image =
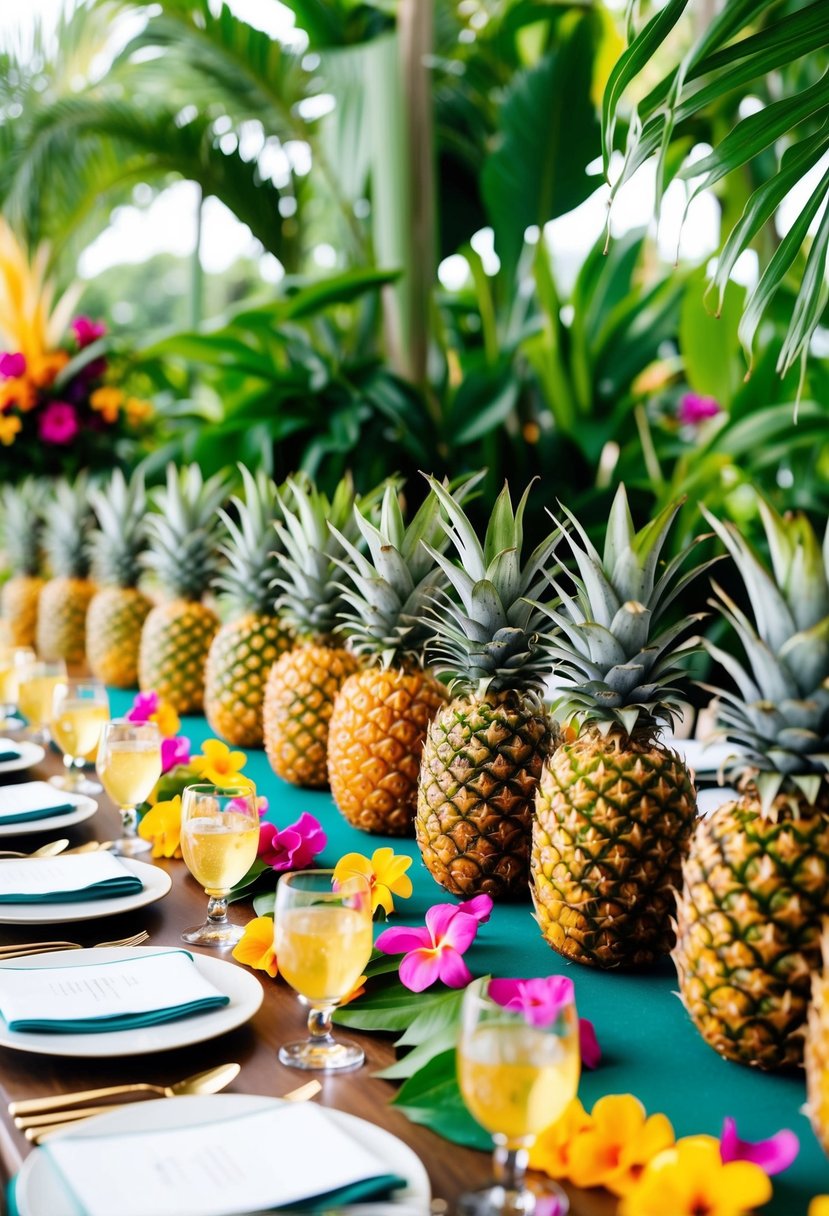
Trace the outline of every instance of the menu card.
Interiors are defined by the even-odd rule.
[[[200,974],[190,954],[181,949],[150,954],[135,954],[109,962],[90,961],[74,966],[56,965],[48,967],[16,964],[0,965],[0,1012],[9,1029],[16,1032],[89,1033],[130,1029],[152,1025],[208,1011],[229,1004],[229,999]]]
[[[0,859],[0,904],[73,902],[120,897],[140,893],[143,889],[142,881],[115,856],[107,852],[45,858]]]
[[[327,1202],[375,1198],[406,1182],[388,1174],[383,1162],[321,1109],[309,1104],[291,1104],[198,1125],[116,1134],[53,1140],[43,1147],[73,1197],[88,1216],[199,1216],[231,1216],[268,1210],[325,1196]],[[182,1108],[182,1119],[186,1118],[188,1099],[171,1099]]]
[[[45,782],[33,781],[10,786],[0,787],[0,825],[46,818],[65,812],[73,811],[77,804],[70,796]]]

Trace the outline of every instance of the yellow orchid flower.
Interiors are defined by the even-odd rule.
[[[576,1137],[592,1127],[592,1118],[585,1110],[578,1098],[574,1098],[565,1109],[560,1118],[541,1133],[530,1150],[529,1163],[531,1168],[540,1170],[553,1179],[560,1179],[569,1177],[570,1161],[570,1149]]]
[[[157,708],[150,716],[149,720],[157,724],[160,734],[165,738],[173,738],[178,734],[181,726],[180,719],[174,707],[167,702],[159,700]]]
[[[647,1116],[642,1103],[631,1094],[606,1095],[596,1102],[591,1113],[591,1126],[572,1141],[569,1153],[569,1178],[576,1186],[586,1188],[602,1185],[617,1195],[624,1195],[634,1186],[647,1162],[674,1143],[673,1128],[664,1113]]]
[[[413,889],[411,880],[406,873],[413,861],[409,856],[395,854],[391,847],[382,847],[375,850],[370,858],[355,852],[344,855],[338,862],[334,871],[334,881],[339,883],[351,875],[359,875],[368,879],[371,891],[372,913],[381,906],[387,916],[394,911],[393,894],[403,898],[410,897]]]
[[[15,415],[0,416],[0,442],[5,446],[11,445],[22,428],[22,423],[19,417]]]
[[[241,963],[252,968],[266,971],[274,979],[279,971],[274,948],[274,922],[271,916],[259,916],[248,922],[242,937],[232,951],[232,957]]]
[[[820,1195],[813,1198],[810,1203],[807,1216],[829,1216],[829,1195]]]
[[[181,797],[177,795],[169,801],[159,802],[143,815],[138,828],[139,837],[152,842],[152,857],[181,858],[180,840],[181,836]]]
[[[685,1137],[656,1155],[646,1166],[637,1183],[623,1198],[619,1210],[619,1216],[694,1216],[703,1211],[708,1216],[745,1216],[767,1202],[772,1197],[772,1185],[766,1173],[756,1164],[744,1161],[722,1162],[719,1141],[712,1136]]]
[[[247,758],[244,752],[231,750],[226,744],[218,740],[212,739],[205,742],[202,748],[202,754],[191,758],[191,765],[202,779],[221,788],[233,786],[244,786],[249,787],[253,785],[250,779],[242,775],[240,771],[245,765]]]

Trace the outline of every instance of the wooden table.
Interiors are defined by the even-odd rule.
[[[279,1096],[314,1076],[280,1065],[276,1053],[281,1042],[304,1035],[305,1011],[289,988],[259,972],[266,996],[256,1016],[246,1025],[209,1042],[152,1056],[99,1060],[77,1060],[0,1049],[0,1177],[5,1181],[16,1172],[31,1146],[8,1118],[7,1103],[16,1099],[60,1093],[111,1084],[146,1081],[164,1085],[226,1061],[239,1061],[242,1071],[227,1092]],[[363,1045],[368,1063],[361,1070],[339,1076],[319,1074],[323,1090],[317,1101],[380,1125],[411,1146],[427,1167],[435,1200],[433,1211],[452,1213],[459,1193],[484,1184],[490,1174],[487,1155],[457,1146],[416,1125],[389,1104],[397,1087],[370,1075],[395,1059],[390,1039],[347,1030],[348,1036]],[[154,945],[179,945],[180,930],[204,919],[207,897],[188,873],[182,861],[155,862],[169,871],[174,884],[165,899],[133,913],[60,927],[54,932],[41,926],[21,928],[0,925],[0,943],[62,938],[88,945],[147,929]],[[64,830],[74,846],[91,839],[111,840],[119,834],[118,814],[105,795],[99,797],[100,812],[84,823]],[[616,1205],[607,1195],[571,1191],[573,1216],[610,1216]],[[30,851],[58,833],[24,836],[2,842],[10,847]],[[48,752],[45,761],[22,779],[45,778],[61,769],[59,757]],[[231,918],[243,923],[251,916],[251,906],[241,903],[231,906]]]

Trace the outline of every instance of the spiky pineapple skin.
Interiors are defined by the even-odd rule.
[[[137,589],[109,586],[98,591],[90,602],[87,617],[87,659],[93,675],[109,685],[119,688],[134,688],[138,680],[138,657],[142,627],[153,606],[149,598]]]
[[[812,981],[812,994],[808,1014],[807,1030],[804,1047],[804,1061],[806,1074],[807,1096],[806,1112],[809,1116],[815,1134],[825,1152],[829,1155],[829,928],[824,927],[822,939],[823,971],[814,975]]]
[[[682,865],[697,812],[695,792],[689,774],[677,755],[646,737],[638,741],[613,731],[604,740],[597,730],[588,729],[573,742],[563,742],[545,764],[537,794],[531,859],[532,891],[538,923],[546,942],[563,956],[584,964],[603,968],[646,965],[670,952],[675,940],[671,922]]]
[[[292,644],[292,636],[277,617],[251,612],[221,626],[211,642],[205,673],[205,713],[211,729],[231,744],[243,747],[261,747],[263,742],[263,703],[267,678],[274,663]]]
[[[142,630],[139,654],[139,687],[143,690],[155,690],[181,714],[200,713],[203,707],[204,689],[204,670],[210,644],[219,627],[219,619],[210,607],[198,601],[175,599],[154,607],[147,617]]]
[[[40,594],[47,580],[37,576],[17,575],[9,579],[3,586],[0,601],[0,614],[8,626],[12,646],[27,647],[35,647],[36,643],[38,607]]]
[[[487,698],[463,697],[453,699],[437,713],[428,730],[422,757],[415,828],[424,863],[437,882],[453,894],[465,897],[484,892],[497,899],[523,894],[528,880],[531,825],[536,789],[553,737],[551,718],[536,699],[506,692]]]
[[[812,973],[819,968],[821,918],[829,912],[829,804],[802,808],[802,814],[794,819],[786,798],[778,797],[770,815],[764,818],[753,792],[727,803],[698,823],[683,870],[683,887],[677,902],[677,941],[672,955],[679,978],[681,999],[704,1040],[727,1059],[769,1070],[801,1064],[803,1055],[803,1027],[806,1019]]]
[[[314,644],[301,644],[284,653],[272,667],[266,686],[263,710],[264,740],[266,754],[275,773],[288,783],[309,788],[321,788],[328,785],[328,744],[329,724],[336,695],[344,681],[359,668],[359,659],[343,648]]]
[[[445,688],[428,669],[369,668],[348,677],[336,696],[329,728],[328,751],[329,780],[334,801],[346,820],[353,826],[370,833],[400,836],[412,834],[421,756],[429,723],[448,698]]]
[[[47,581],[39,596],[36,641],[38,653],[45,660],[63,660],[74,665],[83,663],[85,658],[86,636],[86,619],[89,605],[97,589],[94,583],[87,579],[68,577],[58,577]]]

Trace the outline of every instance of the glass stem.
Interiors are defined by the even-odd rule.
[[[227,923],[228,900],[226,895],[209,895],[207,918],[208,923],[213,926],[225,924]]]
[[[493,1157],[493,1172],[496,1183],[502,1187],[507,1197],[520,1194],[524,1189],[529,1154],[528,1145],[524,1142],[509,1141],[505,1136],[494,1135],[495,1146]]]
[[[137,835],[137,813],[135,805],[131,806],[124,806],[120,807],[123,834],[126,839],[134,839]]]
[[[314,1006],[309,1010],[308,1019],[308,1029],[310,1037],[315,1045],[333,1042],[332,1029],[332,1018],[334,1006],[328,1006],[318,1007]]]

